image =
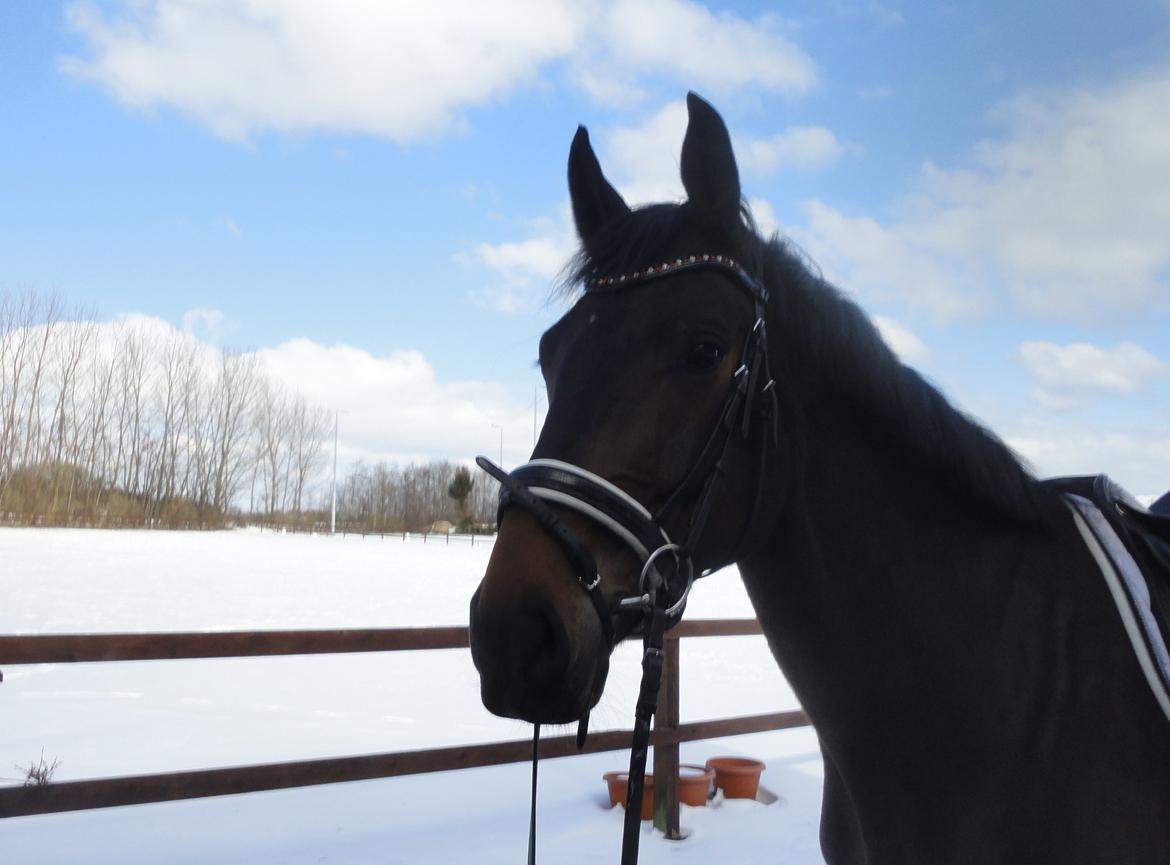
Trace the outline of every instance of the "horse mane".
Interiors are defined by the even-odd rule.
[[[1028,524],[1047,523],[1053,498],[1012,449],[978,421],[953,406],[939,390],[913,368],[904,364],[880,335],[875,325],[856,303],[810,268],[801,250],[776,235],[762,244],[763,278],[772,293],[771,305],[786,339],[796,341],[793,350],[804,373],[841,395],[860,414],[875,421],[870,429],[888,439],[997,513]]]
[[[714,232],[697,221],[685,204],[654,204],[634,210],[599,230],[571,261],[555,293],[568,300],[583,292],[589,278],[626,273],[663,259],[683,231],[696,230],[713,239],[713,247],[693,252],[730,255],[759,277],[770,291],[771,334],[783,334],[784,350],[798,361],[785,376],[802,375],[811,385],[825,387],[840,395],[857,413],[873,421],[872,431],[883,436],[995,512],[1026,524],[1047,523],[1053,498],[1012,450],[984,426],[956,408],[917,371],[901,362],[860,307],[823,277],[817,268],[796,245],[776,234],[766,241],[759,236],[746,205],[741,207],[741,222],[729,231]]]

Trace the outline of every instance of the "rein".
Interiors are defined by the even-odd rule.
[[[718,419],[690,470],[655,514],[614,484],[578,466],[552,459],[534,459],[509,473],[480,455],[476,464],[501,484],[498,523],[509,506],[526,509],[559,544],[596,611],[610,652],[616,643],[614,614],[640,612],[638,625],[643,638],[643,672],[636,706],[622,844],[622,865],[637,863],[646,758],[662,672],[664,632],[681,620],[695,576],[692,556],[701,538],[719,480],[724,476],[723,461],[734,438],[747,439],[757,414],[771,424],[770,435],[762,440],[756,501],[739,543],[751,533],[762,487],[768,439],[777,444],[775,391],[768,364],[765,313],[768,290],[730,257],[719,255],[690,256],[623,275],[591,278],[585,290],[600,293],[615,292],[686,271],[710,268],[731,276],[736,287],[746,292],[754,305],[755,318]],[[636,594],[608,604],[594,558],[588,548],[551,507],[550,503],[576,511],[610,531],[631,549],[643,565]],[[682,543],[673,543],[662,524],[664,515],[698,487]],[[536,791],[539,724],[534,729],[532,791],[528,863],[535,865]],[[580,720],[576,745],[583,747],[588,725],[588,713]]]

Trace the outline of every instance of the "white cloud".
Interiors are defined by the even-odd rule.
[[[476,248],[476,255],[486,266],[494,270],[521,278],[534,277],[542,279],[553,279],[566,261],[566,250],[553,237],[539,237],[523,241],[495,244],[481,243]]]
[[[1087,320],[1102,315],[1128,314],[1165,301],[1170,255],[1170,167],[1170,113],[1170,69],[1166,67],[1112,86],[1044,94],[1018,99],[997,111],[1006,134],[980,143],[967,166],[946,171],[928,163],[920,173],[916,194],[907,202],[901,217],[885,225],[870,219],[850,218],[820,201],[810,204],[810,251],[833,262],[840,273],[858,271],[873,282],[865,288],[950,317],[969,315],[985,307],[981,298],[965,304],[974,284],[1002,284],[1007,303],[1040,317]],[[907,292],[908,279],[919,275],[934,283],[921,297]]]
[[[204,338],[213,341],[218,341],[224,336],[236,328],[234,323],[230,322],[221,310],[204,307],[196,307],[183,312],[181,323],[182,330],[187,334],[200,335]]]
[[[486,380],[443,380],[420,352],[407,349],[380,356],[359,348],[340,344],[327,346],[302,337],[254,352],[271,379],[328,411],[346,411],[340,420],[339,459],[345,466],[358,459],[403,463],[436,459],[469,461],[478,453],[498,454],[499,432],[492,424],[503,426],[505,461],[512,466],[527,459],[533,444],[533,404],[528,397],[516,401],[502,383]],[[220,350],[205,339],[157,317],[134,313],[96,324],[66,322],[57,326],[57,337],[67,347],[81,328],[92,329],[89,358],[107,362],[128,339],[133,339],[147,360],[146,376],[154,381],[164,373],[158,348],[169,345],[187,352],[209,381],[215,377],[222,355]],[[193,310],[194,318],[203,318],[212,310]],[[63,359],[66,351],[53,353]]]
[[[510,466],[525,460],[532,449],[533,419],[531,400],[513,400],[504,384],[488,380],[443,380],[420,352],[408,349],[377,356],[363,349],[340,344],[328,346],[301,337],[254,352],[272,379],[329,411],[343,410],[339,454],[342,462],[388,460],[400,463],[433,459],[469,460],[479,453],[498,454],[499,431],[492,428],[492,423],[504,426],[505,459]],[[155,317],[134,313],[95,325],[93,346],[95,357],[110,357],[118,343],[130,334],[151,353],[154,346],[177,345],[189,351],[210,377],[215,374],[221,351],[205,339]],[[156,364],[151,366],[150,375],[161,374]],[[209,310],[192,310],[199,317]]]
[[[845,150],[830,129],[820,126],[795,126],[768,139],[751,139],[736,148],[739,165],[745,170],[765,174],[783,168],[809,169],[837,160]]]
[[[873,315],[871,319],[885,341],[905,364],[920,363],[928,358],[930,353],[925,343],[912,330],[901,323],[887,316]]]
[[[830,281],[858,295],[866,302],[899,302],[938,321],[968,317],[981,311],[987,302],[979,279],[973,277],[969,263],[942,254],[930,234],[899,225],[888,227],[867,216],[848,216],[817,199],[805,203],[806,224],[790,229],[794,238],[820,266]]]
[[[485,268],[494,274],[495,280],[475,297],[481,305],[505,312],[531,311],[547,298],[551,288],[576,249],[577,241],[568,200],[559,204],[555,217],[536,220],[530,224],[531,235],[524,240],[495,243],[480,242],[469,252],[458,253],[455,258],[462,263]]]
[[[65,57],[61,67],[73,75],[98,82],[124,104],[136,108],[171,107],[189,115],[221,137],[240,140],[262,131],[296,132],[321,130],[370,134],[404,142],[459,127],[465,108],[486,104],[536,80],[543,65],[571,53],[589,19],[583,7],[568,0],[502,0],[486,3],[458,0],[430,3],[336,0],[329,2],[258,0],[151,0],[128,3],[107,12],[88,2],[68,6],[67,22],[88,44],[90,57]]]
[[[666,74],[698,90],[718,94],[741,88],[802,94],[816,83],[815,68],[806,54],[783,34],[783,22],[775,16],[765,14],[749,20],[727,11],[713,13],[705,5],[687,0],[621,0],[600,5],[598,19],[598,47],[595,55],[584,55],[577,65],[589,71],[580,76],[582,85],[601,102],[614,93],[621,94],[627,81],[635,84],[640,73]]]
[[[631,206],[662,201],[680,201],[686,198],[679,174],[679,156],[688,121],[686,102],[679,100],[667,103],[637,126],[618,127],[601,133],[597,148],[603,169]]]
[[[512,465],[524,460],[532,449],[532,407],[512,400],[504,386],[492,381],[442,381],[432,367],[418,351],[404,350],[381,356],[347,345],[326,346],[302,337],[257,352],[269,373],[313,402],[348,414],[341,419],[341,457],[348,462],[359,458],[402,462],[434,458],[469,459],[478,453],[497,453],[499,432],[491,424],[503,425],[505,460]]]
[[[784,230],[770,202],[761,198],[752,198],[747,201],[759,235],[765,238],[769,238],[775,234],[782,233]]]
[[[505,0],[489,3],[468,0],[416,3],[405,0],[335,0],[327,4],[303,0],[133,0],[110,8],[84,0],[67,6],[67,23],[87,44],[85,56],[66,56],[59,65],[69,74],[98,83],[124,105],[137,109],[174,108],[227,139],[244,140],[261,131],[364,133],[402,142],[444,133],[465,124],[465,110],[499,100],[546,77],[557,63],[567,63],[578,86],[603,103],[633,104],[643,98],[642,78],[663,77],[717,94],[740,88],[791,93],[804,92],[816,82],[812,62],[783,34],[783,23],[769,14],[750,19],[685,0]]]
[[[639,125],[616,127],[599,133],[596,146],[605,173],[631,207],[661,201],[683,201],[686,196],[679,174],[680,149],[688,123],[688,112],[684,100],[668,102]],[[555,218],[540,220],[527,238],[511,242],[479,244],[471,255],[461,254],[461,260],[471,260],[495,272],[501,280],[481,298],[490,306],[505,311],[530,309],[539,294],[544,295],[578,246],[569,203],[561,202]],[[798,164],[808,167],[831,157],[829,151],[842,152],[832,133],[819,127],[795,127],[769,139],[737,138],[736,151],[756,153],[755,169],[764,172]],[[766,237],[781,229],[771,205],[761,198],[750,202],[759,229]]]
[[[634,63],[649,68],[667,68],[683,75],[696,75],[700,81],[737,86],[757,84],[769,89],[801,91],[813,85],[815,76],[810,59],[779,32],[779,19],[765,15],[749,21],[728,12],[713,14],[704,5],[684,0],[631,0],[614,4],[607,23],[611,43],[616,51]]]
[[[1004,428],[1004,440],[1031,464],[1040,476],[1080,475],[1105,472],[1132,493],[1145,499],[1152,500],[1170,488],[1170,427],[1108,430],[1056,421],[1027,420]]]
[[[679,173],[680,150],[688,123],[688,113],[684,100],[668,102],[638,125],[618,127],[601,132],[598,149],[603,168],[631,205],[686,199]],[[733,133],[733,145],[740,168],[759,174],[768,174],[778,170],[814,168],[839,158],[845,150],[830,130],[817,126],[790,127],[769,138],[757,138]]]
[[[1170,367],[1145,349],[1131,342],[1123,342],[1111,348],[1103,348],[1087,343],[1074,343],[1063,345],[1039,341],[1027,341],[1019,346],[1017,356],[1038,384],[1033,396],[1044,406],[1058,409],[1080,404],[1090,397],[1104,393],[1134,393],[1153,379],[1170,375]]]

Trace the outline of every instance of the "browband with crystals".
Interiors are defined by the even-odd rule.
[[[704,254],[681,257],[626,274],[603,277],[593,277],[586,281],[586,290],[604,290],[664,277],[686,270],[707,267],[713,267],[730,271],[755,292],[766,296],[766,292],[757,280],[750,275],[739,263],[729,256]]]

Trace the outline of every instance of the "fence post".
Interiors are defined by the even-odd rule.
[[[687,836],[680,830],[679,781],[679,744],[655,744],[653,769],[654,779],[654,826],[665,834],[668,840],[681,840]],[[679,716],[679,636],[667,633],[664,639],[664,662],[654,724],[656,732],[677,734],[680,721]]]

